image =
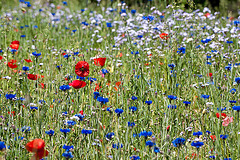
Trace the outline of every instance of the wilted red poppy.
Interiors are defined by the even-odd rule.
[[[12,41],[10,47],[13,49],[18,50],[19,46],[19,41]]]
[[[37,77],[39,76],[32,74],[28,74],[27,77],[28,79],[33,80],[37,80]]]
[[[107,58],[97,58],[95,59],[94,60],[94,64],[97,66],[102,66],[103,67],[105,63],[106,59]]]
[[[84,77],[88,76],[89,72],[89,64],[85,61],[80,61],[76,64],[75,68],[75,72],[78,76],[83,77]]]
[[[44,149],[45,145],[45,144],[44,140],[40,139],[34,139],[34,140],[26,144],[26,149],[30,152],[36,153],[34,155],[34,159],[39,160],[48,155],[48,151]]]
[[[227,117],[228,116],[224,113],[221,113],[221,116],[223,119]],[[218,113],[216,113],[217,118],[221,117],[220,116],[220,114]]]
[[[76,89],[82,88],[86,86],[86,82],[78,80],[74,80],[71,84],[70,82],[69,85]]]
[[[32,62],[32,60],[30,59],[23,59],[28,63]]]
[[[169,38],[167,33],[161,33],[160,36],[161,39],[167,40]]]
[[[13,69],[18,67],[16,64],[17,61],[15,60],[10,60],[12,61],[8,62],[8,66]]]

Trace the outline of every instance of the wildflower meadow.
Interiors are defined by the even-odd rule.
[[[48,160],[92,159],[101,160],[107,159],[120,160],[150,160],[154,159],[165,160],[203,160],[207,159],[228,160],[240,160],[240,154],[240,59],[240,40],[240,17],[228,17],[207,8],[190,10],[181,9],[173,5],[169,5],[162,9],[158,9],[151,0],[147,1],[147,8],[135,9],[122,1],[109,1],[107,5],[102,5],[100,0],[96,1],[96,7],[73,8],[69,6],[70,1],[61,1],[54,3],[29,2],[24,0],[19,0],[10,8],[2,8],[0,15],[0,133],[0,159],[11,160],[15,159]]]

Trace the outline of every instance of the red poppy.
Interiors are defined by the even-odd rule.
[[[103,67],[105,63],[106,59],[107,58],[96,58],[98,59],[94,59],[94,63],[96,66],[100,66]]]
[[[28,63],[32,62],[32,60],[30,59],[23,59]]]
[[[44,149],[45,145],[45,144],[44,140],[40,139],[34,139],[34,140],[26,144],[26,149],[30,152],[36,153],[35,154],[34,156],[36,160],[39,160],[48,155],[48,151]]]
[[[40,83],[41,88],[44,89],[45,89],[45,84],[44,83]]]
[[[33,74],[28,74],[27,77],[28,79],[33,80],[37,80],[38,76]]]
[[[18,50],[19,46],[19,41],[12,41],[10,47],[13,49]]]
[[[0,56],[0,60],[4,59],[2,58],[4,57]]]
[[[78,80],[74,80],[71,84],[70,82],[69,85],[76,89],[82,88],[86,86],[86,82]]]
[[[17,61],[15,60],[10,60],[12,61],[8,62],[8,66],[13,69],[18,67],[16,64]]]
[[[223,119],[227,117],[228,116],[224,113],[221,113],[221,119],[222,117]],[[218,117],[219,119],[220,115],[219,113],[216,113],[217,119]]]
[[[169,38],[167,33],[161,33],[160,36],[161,39],[167,40]]]
[[[82,109],[79,113],[82,115],[83,115],[83,111]]]
[[[87,62],[83,61],[79,61],[76,65],[75,68],[75,72],[78,76],[83,77],[84,77],[88,76],[89,72],[89,64]]]
[[[170,125],[168,126],[167,127],[167,132],[170,128]]]
[[[210,16],[210,13],[207,13],[203,16],[208,17]]]
[[[211,73],[209,73],[208,76],[211,77],[214,75]]]
[[[214,142],[216,140],[216,136],[215,135],[211,135],[210,137]]]

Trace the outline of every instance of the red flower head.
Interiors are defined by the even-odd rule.
[[[69,85],[76,89],[82,88],[86,86],[86,82],[78,80],[74,80],[71,84],[70,82]]]
[[[40,139],[34,139],[34,140],[26,144],[26,149],[30,152],[32,152],[36,154],[34,155],[36,160],[39,160],[48,155],[48,151],[44,149],[45,145],[45,144],[44,140]]]
[[[100,66],[103,67],[105,63],[106,59],[107,58],[96,58],[98,59],[94,59],[94,63],[96,66]]]
[[[19,41],[12,41],[10,47],[13,49],[18,50],[19,46]]]
[[[17,61],[15,60],[10,60],[12,61],[8,62],[8,66],[13,69],[18,67],[16,64]]]
[[[161,33],[160,36],[161,39],[167,40],[169,38],[167,33]]]
[[[4,59],[2,58],[4,57],[0,56],[0,60]]]
[[[79,61],[76,65],[75,68],[75,72],[78,76],[83,77],[84,77],[88,76],[89,72],[89,64],[87,62],[83,61]]]
[[[207,13],[204,15],[207,19],[210,15],[210,13]]]
[[[23,59],[28,63],[32,62],[32,60],[30,59]]]
[[[223,119],[227,117],[226,113],[221,113],[221,119],[222,117]],[[217,119],[218,117],[219,119],[220,115],[219,113],[216,113]]]
[[[28,74],[27,77],[28,79],[33,80],[37,80],[38,76],[33,74]]]
[[[215,143],[216,137],[215,135],[211,135],[210,137]]]

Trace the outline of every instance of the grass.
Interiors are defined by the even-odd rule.
[[[161,18],[149,8],[145,13],[137,10],[137,14],[131,14],[131,9],[126,9],[128,16],[123,17],[119,13],[124,6],[118,6],[114,2],[113,7],[117,11],[107,12],[99,7],[88,9],[82,12],[78,10],[72,10],[70,6],[65,6],[59,3],[60,8],[32,4],[29,8],[17,2],[14,9],[7,11],[12,14],[5,16],[5,9],[1,14],[1,41],[0,46],[2,59],[0,63],[1,81],[0,113],[2,116],[0,133],[1,141],[5,143],[6,147],[1,153],[4,159],[28,159],[34,155],[25,149],[26,144],[36,138],[44,139],[45,143],[45,149],[49,151],[48,159],[67,159],[62,155],[65,151],[62,147],[66,145],[75,146],[71,151],[75,159],[128,159],[134,155],[138,156],[142,159],[194,159],[194,153],[196,159],[206,159],[213,155],[218,159],[230,158],[239,160],[239,113],[232,109],[232,105],[239,106],[239,84],[235,83],[235,78],[239,77],[239,50],[238,31],[229,32],[240,24],[233,25],[233,20],[223,18],[219,15],[207,17],[199,16],[194,12],[183,15],[175,6],[159,11],[166,14]],[[70,88],[66,91],[59,90],[60,86],[67,85],[76,79],[75,67],[78,61],[85,61],[89,63],[89,75],[84,79],[86,86],[79,89]],[[215,114],[221,112],[234,119],[228,126],[222,126],[223,118],[217,118]],[[73,120],[77,123],[71,127],[65,123],[78,113],[83,110],[83,121]],[[10,43],[17,39],[20,43],[17,53],[11,53]],[[105,57],[106,61],[103,67],[94,65],[94,57]],[[185,144],[180,147],[174,147],[172,141],[179,137],[185,138]],[[106,104],[101,103],[94,98],[94,92],[98,91],[101,97],[110,99]],[[155,153],[153,148],[146,146],[146,141],[153,141],[160,150],[160,153]],[[153,132],[151,136],[146,137],[134,137],[133,134],[138,134],[143,131]],[[194,141],[205,142],[199,150],[190,145]],[[16,60],[17,68],[12,69],[7,65],[12,59]],[[31,80],[27,78],[28,74],[38,74],[38,80]],[[221,29],[228,27],[229,31],[216,32],[212,30],[215,26]],[[154,20],[143,20],[142,16],[154,15]],[[16,94],[16,99],[7,99],[5,94]],[[159,33],[168,33],[168,40],[159,37]],[[63,128],[70,128],[71,132],[64,134],[59,131]],[[92,130],[92,134],[86,135],[81,133],[83,129]],[[202,131],[202,135],[196,140],[193,132]],[[115,112],[116,108],[123,109],[123,113],[119,117]],[[32,127],[29,133],[21,130],[24,126]],[[110,132],[114,132],[114,137],[110,140],[105,137]],[[51,129],[55,131],[52,137],[44,132]],[[112,147],[113,144],[123,144],[122,148],[117,149]],[[179,47],[185,47],[185,53],[178,53]],[[36,51],[42,54],[37,58],[31,54]],[[168,95],[178,96],[176,100],[169,100]],[[128,108],[136,105],[137,111],[133,112]],[[220,139],[221,134],[230,136],[225,140]],[[31,69],[25,72],[21,69],[25,65]],[[102,75],[102,69],[107,69],[109,73]],[[107,27],[105,22],[111,22],[113,27]],[[129,127],[128,122],[135,123],[135,127]],[[228,100],[236,100],[236,104],[230,104]],[[190,101],[190,105],[186,106],[182,101]],[[176,109],[169,108],[169,104],[176,105]],[[211,134],[216,136],[215,142],[210,138]],[[207,43],[201,43],[207,38],[212,40]],[[203,95],[209,95],[209,99],[200,98]],[[231,64],[230,72],[224,68]],[[28,63],[23,59],[31,59],[33,62]],[[64,58],[64,54],[70,54],[70,58]],[[235,93],[229,93],[232,88],[236,89]],[[35,111],[30,108],[34,106],[39,107]],[[136,96],[138,100],[131,100],[132,96]],[[153,101],[148,106],[145,101]],[[169,64],[175,64],[174,68],[169,67]],[[90,77],[97,79],[89,81]],[[226,39],[221,41],[221,36]],[[51,13],[57,13],[53,17]],[[233,42],[227,44],[227,40]],[[67,111],[67,115],[61,114]],[[22,141],[17,137],[23,137]],[[225,106],[226,110],[221,111]],[[90,17],[95,17],[95,21]],[[73,54],[78,52],[78,56]],[[210,130],[210,134],[205,132]],[[40,7],[43,11],[39,12]],[[138,50],[139,54],[135,54]]]

